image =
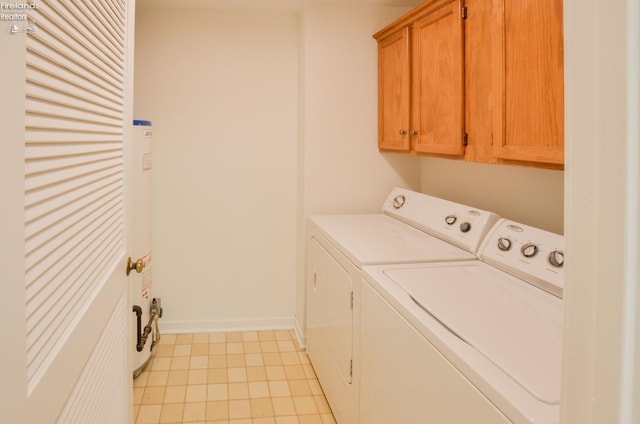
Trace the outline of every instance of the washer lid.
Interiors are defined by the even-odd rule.
[[[309,221],[339,249],[346,256],[359,268],[366,265],[389,263],[401,263],[457,261],[475,259],[474,255],[455,246],[388,216],[381,214],[371,214],[367,215],[326,215],[310,216]]]
[[[456,264],[439,264],[427,267],[387,270],[386,274],[408,293],[414,301],[456,335],[481,353],[490,361],[506,373],[533,396],[543,402],[553,405],[559,404],[560,393],[562,329],[562,300],[529,284],[480,262],[465,262]]]

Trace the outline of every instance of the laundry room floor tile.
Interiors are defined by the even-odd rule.
[[[287,330],[162,335],[150,365],[134,382],[134,411],[136,424],[178,423],[297,424],[336,424],[306,353],[299,348],[292,331]]]

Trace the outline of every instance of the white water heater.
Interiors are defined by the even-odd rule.
[[[137,377],[150,362],[159,335],[157,319],[161,316],[161,307],[159,299],[152,298],[152,267],[151,208],[152,160],[151,144],[152,138],[152,127],[150,121],[140,120],[134,120],[133,155],[134,162],[132,175],[133,205],[133,238],[132,253],[135,259],[130,261],[130,274],[129,274],[134,316],[134,344],[133,376]]]

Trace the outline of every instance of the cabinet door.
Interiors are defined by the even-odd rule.
[[[563,82],[563,0],[494,0],[492,40],[493,69],[493,154],[500,159],[562,165],[564,161],[564,105]]]
[[[379,109],[378,124],[378,145],[380,150],[408,151],[410,147],[409,125],[410,91],[409,40],[409,30],[407,26],[378,42],[379,87],[378,92],[378,105]]]
[[[456,0],[442,7],[415,22],[413,26],[413,70],[412,131],[417,132],[412,137],[414,143],[413,148],[416,152],[450,155],[464,155],[463,141],[464,123],[464,64],[463,25],[460,0]]]

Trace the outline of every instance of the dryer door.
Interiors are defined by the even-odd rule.
[[[311,237],[308,244],[307,281],[307,349],[322,384],[332,386],[341,386],[352,381],[351,368],[353,352],[353,316],[352,303],[353,281],[348,271],[320,244],[316,238]]]

